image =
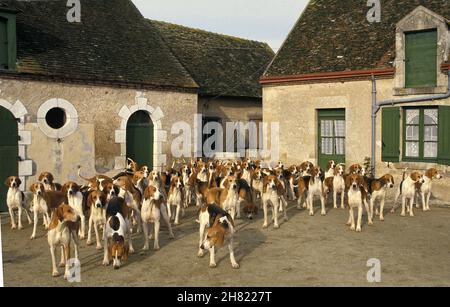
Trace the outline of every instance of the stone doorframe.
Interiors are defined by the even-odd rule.
[[[115,142],[120,144],[121,155],[115,157],[115,170],[121,170],[125,168],[127,164],[126,157],[126,130],[128,121],[132,114],[138,111],[146,111],[149,115],[153,123],[154,131],[153,158],[153,170],[161,171],[166,167],[167,156],[163,152],[163,143],[167,141],[167,131],[162,129],[162,119],[164,118],[164,114],[160,107],[154,108],[148,104],[148,100],[143,93],[138,92],[135,99],[135,104],[129,107],[127,105],[123,105],[118,114],[121,119],[120,129],[115,130]]]
[[[13,115],[18,121],[18,133],[19,137],[18,144],[18,153],[20,158],[18,168],[18,175],[22,182],[21,188],[23,189],[26,185],[26,177],[34,175],[33,174],[32,160],[26,160],[26,147],[31,144],[31,131],[25,129],[25,115],[27,115],[28,111],[20,100],[18,100],[13,104],[3,99],[0,99],[0,106],[10,111]]]

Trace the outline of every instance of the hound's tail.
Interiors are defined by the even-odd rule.
[[[83,167],[79,166],[78,167],[78,176],[82,179],[88,181],[90,181],[90,179],[82,176],[81,173],[81,168]]]
[[[405,168],[404,172],[403,173],[402,181],[404,181],[406,178],[406,174],[408,170],[408,168]]]

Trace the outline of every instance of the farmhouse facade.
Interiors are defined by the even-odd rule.
[[[57,182],[76,181],[78,166],[82,166],[86,176],[92,176],[93,172],[109,174],[125,168],[127,156],[160,171],[172,162],[171,141],[177,136],[171,134],[172,124],[182,121],[193,124],[194,114],[203,112],[199,107],[199,101],[206,95],[226,94],[227,84],[216,92],[207,89],[189,69],[188,62],[173,53],[157,26],[143,17],[130,0],[87,0],[82,2],[81,22],[69,22],[66,17],[68,9],[64,0],[50,1],[28,1],[2,0],[0,4],[0,46],[1,50],[0,65],[0,178],[18,174],[22,180],[24,189],[35,181],[40,172],[47,171],[53,173]],[[259,92],[251,97],[249,105],[258,104],[261,117],[261,90],[256,76],[252,81]],[[247,97],[248,93],[237,90],[231,95],[226,95],[228,100],[232,96]],[[0,199],[5,199],[6,191],[2,184]],[[265,65],[270,59],[270,53],[260,64]],[[242,106],[232,102],[232,106],[238,109]],[[208,80],[214,84],[214,76],[209,76]],[[244,77],[246,71],[235,77]],[[256,106],[251,112],[258,113]],[[6,208],[2,205],[0,212]]]
[[[333,159],[348,166],[354,163],[363,163],[366,158],[370,158],[372,168],[378,177],[388,172],[395,174],[398,181],[405,168],[423,171],[431,167],[436,167],[445,172],[449,170],[450,160],[450,105],[449,70],[450,34],[449,29],[450,5],[449,1],[406,1],[390,0],[381,2],[380,23],[367,18],[368,7],[360,1],[317,0],[310,2],[260,80],[263,86],[263,117],[265,122],[280,122],[280,158],[287,163],[300,163],[305,160],[311,160],[325,167],[327,161]],[[450,179],[446,178],[437,184],[435,196],[446,200],[450,199],[444,186],[450,184]]]

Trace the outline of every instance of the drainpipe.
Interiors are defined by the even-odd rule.
[[[376,115],[379,107],[377,105],[377,88],[376,79],[374,75],[372,75],[372,129],[371,150],[371,169],[374,177],[376,174],[376,124]]]
[[[446,99],[450,97],[450,68],[447,73],[448,77],[448,88],[447,92],[443,94],[439,94],[423,96],[419,97],[394,100],[395,99],[389,100],[381,101],[377,104],[377,95],[376,80],[374,75],[372,75],[372,144],[371,168],[372,166],[374,177],[376,174],[376,137],[376,116],[381,107],[390,105],[392,106],[405,103],[411,103],[418,102],[439,100]]]

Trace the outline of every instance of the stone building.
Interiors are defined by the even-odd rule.
[[[450,35],[449,28],[450,2],[437,0],[416,1],[382,0],[380,11],[366,6],[366,2],[356,1],[319,0],[310,2],[261,79],[263,90],[263,117],[265,122],[280,122],[280,158],[288,163],[298,163],[304,160],[311,160],[323,166],[331,159],[348,164],[363,163],[366,157],[371,158],[372,166],[378,176],[388,172],[395,174],[398,179],[405,168],[423,171],[428,168],[435,167],[444,172],[450,170],[450,92],[448,83]],[[448,176],[437,184],[435,195],[448,201],[450,197],[448,191],[450,180]]]
[[[192,123],[194,114],[199,113],[199,93],[202,89],[188,70],[186,62],[181,63],[164,41],[157,27],[143,17],[130,0],[83,0],[81,10],[81,22],[68,22],[67,15],[69,9],[65,0],[45,1],[30,1],[0,0],[0,178],[17,174],[23,179],[23,189],[36,180],[36,176],[43,171],[51,171],[58,182],[77,180],[77,169],[80,164],[87,176],[97,173],[112,173],[124,168],[127,156],[156,169],[161,169],[172,161],[171,142],[176,136],[171,134],[171,128],[174,123],[181,121]],[[6,208],[4,202],[6,190],[3,184],[0,191],[0,212]],[[242,97],[247,97],[249,93],[243,92]],[[267,64],[266,58],[260,65]],[[254,85],[259,86],[255,78]]]
[[[273,58],[274,54],[270,47],[265,43],[214,33],[159,21],[149,21],[161,31],[163,39],[180,62],[186,69],[199,86],[198,111],[203,115],[203,124],[213,121],[221,124],[225,127],[226,122],[239,122],[246,123],[251,122],[260,123],[262,119],[262,93],[259,78]],[[245,155],[245,150],[259,148],[250,148],[250,143],[247,136],[244,148],[240,148],[236,142],[234,150]],[[226,149],[226,141],[237,137],[224,134],[224,149]]]

